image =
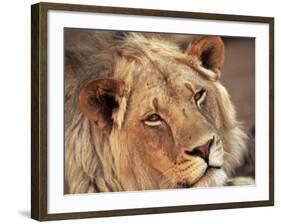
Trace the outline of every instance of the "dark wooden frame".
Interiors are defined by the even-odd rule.
[[[179,212],[233,208],[251,207],[270,206],[274,206],[274,18],[268,17],[245,16],[216,14],[175,11],[168,11],[132,8],[124,8],[68,4],[46,3],[39,3],[31,6],[31,60],[31,84],[32,88],[31,93],[31,114],[32,118],[31,124],[32,128],[31,167],[31,187],[31,217],[39,221],[97,217],[119,216],[175,212]],[[270,48],[269,57],[270,64],[269,68],[270,80],[269,86],[270,90],[270,109],[269,134],[270,141],[269,148],[270,152],[269,161],[270,167],[269,172],[269,200],[258,201],[196,205],[151,208],[131,209],[123,210],[95,211],[71,213],[52,214],[48,214],[47,209],[47,121],[47,24],[47,14],[48,10],[58,10],[105,13],[122,14],[187,18],[249,22],[264,23],[269,24],[269,44]]]

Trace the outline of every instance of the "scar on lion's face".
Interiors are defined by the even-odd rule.
[[[177,187],[213,186],[222,185],[227,175],[232,169],[234,162],[231,157],[230,146],[235,145],[225,140],[231,131],[238,136],[236,141],[244,143],[244,134],[239,127],[236,121],[233,106],[225,89],[220,83],[220,70],[224,60],[224,46],[220,37],[201,37],[196,40],[184,51],[164,41],[147,39],[136,35],[127,36],[127,41],[115,51],[113,75],[87,80],[80,90],[79,97],[79,109],[91,125],[89,129],[94,140],[89,140],[94,148],[90,153],[97,152],[95,160],[98,165],[88,170],[95,170],[95,175],[91,173],[91,181],[95,181],[96,191],[100,190],[101,186],[106,189],[132,190]],[[100,173],[104,173],[108,177],[103,179],[96,179]],[[240,151],[235,152],[237,157],[242,155],[243,146]],[[110,166],[106,167],[109,162]],[[85,164],[93,164],[89,162]]]

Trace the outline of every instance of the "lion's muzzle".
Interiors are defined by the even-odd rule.
[[[205,142],[202,144],[198,144],[194,147],[188,147],[192,149],[186,149],[182,151],[180,160],[178,160],[177,167],[177,171],[178,183],[182,184],[186,186],[190,186],[194,184],[200,180],[206,174],[208,170],[213,169],[220,169],[223,164],[223,149],[221,141],[218,137],[213,136],[206,139],[209,139],[201,142]]]
[[[190,150],[186,150],[185,153],[186,153],[193,156],[198,156],[200,157],[208,163],[209,157],[209,155],[210,149],[213,143],[213,139],[208,140],[205,144],[194,147],[193,149],[189,151]]]

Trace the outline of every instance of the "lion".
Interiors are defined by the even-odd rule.
[[[65,52],[65,178],[68,194],[103,192],[132,191],[160,189],[204,187],[224,186],[228,181],[233,175],[235,169],[241,165],[243,157],[247,152],[247,136],[243,130],[241,122],[237,121],[235,108],[226,89],[220,81],[222,67],[224,60],[224,43],[220,37],[210,36],[199,37],[185,45],[185,49],[168,39],[163,38],[159,35],[145,35],[141,33],[130,32],[114,37],[114,32],[95,31],[91,38],[93,44],[89,47],[81,42],[80,49],[68,48]]]

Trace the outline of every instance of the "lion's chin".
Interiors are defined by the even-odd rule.
[[[227,178],[227,176],[223,169],[211,168],[209,168],[203,176],[195,183],[191,186],[190,187],[198,188],[205,187],[210,187],[223,186]]]
[[[178,183],[178,187],[181,188],[197,188],[221,186],[223,186],[227,178],[227,176],[223,169],[212,168],[208,168],[204,174],[196,180],[193,184],[183,183]]]

